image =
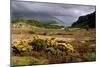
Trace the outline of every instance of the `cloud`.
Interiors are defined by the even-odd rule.
[[[12,1],[11,6],[11,11],[12,17],[17,17],[22,16],[26,17],[30,18],[28,17],[43,16],[48,16],[49,17],[50,16],[55,17],[59,19],[67,24],[68,22],[70,24],[78,19],[79,16],[83,16],[84,15],[89,14],[95,11],[95,6],[87,5],[79,5],[65,4],[61,4],[47,3],[32,2],[27,1],[29,2],[21,1]]]

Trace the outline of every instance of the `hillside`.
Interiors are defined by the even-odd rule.
[[[94,12],[94,13],[86,15],[87,16],[83,16],[79,17],[79,19],[75,22],[73,23],[71,27],[75,27],[84,28],[95,28],[96,24],[95,18],[96,12]]]
[[[59,23],[55,21],[51,21],[46,23],[47,22],[43,23],[44,22],[40,21],[33,19],[28,19],[16,18],[17,19],[12,19],[11,22],[14,26],[14,24],[17,25],[19,24],[17,23],[21,23],[21,25],[18,26],[23,26],[25,23],[27,25],[39,27],[42,28],[40,27],[45,28],[49,28],[47,29],[52,28],[57,29],[64,28],[64,26],[60,25],[56,25]],[[22,23],[23,23],[23,24],[22,24]]]

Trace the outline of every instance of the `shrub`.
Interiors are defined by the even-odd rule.
[[[85,56],[85,60],[88,61],[95,61],[96,59],[96,54],[94,53],[89,53]]]
[[[48,35],[48,33],[46,32],[44,32],[43,35]]]
[[[65,42],[67,41],[62,41],[61,39],[61,41],[54,38],[43,39],[38,36],[34,36],[33,39],[27,39],[18,41],[13,43],[12,47],[15,53],[16,49],[18,50],[16,51],[23,52],[37,51],[46,51],[51,55],[63,55],[64,53],[64,55],[69,53],[73,53],[74,51],[74,50],[73,46],[69,43]]]

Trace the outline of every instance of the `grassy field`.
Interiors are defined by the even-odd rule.
[[[13,46],[15,42],[19,42],[17,41],[23,42],[22,40],[28,41],[30,39],[33,41],[31,42],[27,42],[28,46],[26,46],[24,47],[29,47],[29,46],[32,47],[32,49],[30,48],[28,48],[32,50],[29,51],[20,51],[23,49],[19,49],[19,45],[17,48],[16,46],[12,47],[12,58],[11,56],[12,62],[12,66],[15,65],[28,65],[43,64],[47,64],[64,63],[77,62],[94,61],[96,60],[96,34],[95,29],[88,29],[90,30],[83,29],[71,28],[67,30],[63,29],[49,29],[34,27],[30,27],[32,28],[11,28],[12,34],[11,39],[12,37],[12,45],[10,46]],[[60,44],[60,42],[62,46],[64,43],[67,47],[67,48],[59,46],[58,44],[56,47],[56,43]],[[43,44],[43,43],[47,43],[49,42],[45,42],[45,41],[49,41],[50,38],[52,41],[49,43],[50,44],[49,48],[48,45],[48,44]],[[73,46],[71,48],[75,51],[70,51],[69,46]],[[40,37],[36,39],[36,40],[33,38],[37,36],[38,36]],[[16,48],[17,50],[17,52],[13,50]],[[52,43],[54,41],[53,45],[51,46],[52,45],[50,43]],[[20,45],[25,45],[21,43]],[[45,51],[48,49],[50,51]],[[35,40],[36,42],[32,42]],[[38,43],[39,41],[40,45]],[[32,43],[32,45],[29,44]],[[35,47],[34,44],[35,43]],[[33,48],[34,47],[34,50]],[[36,48],[38,49],[35,49]]]

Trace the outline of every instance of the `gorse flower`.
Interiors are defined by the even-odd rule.
[[[44,50],[45,51],[46,49],[48,49],[48,48],[52,48],[51,50],[53,49],[53,51],[59,51],[61,53],[62,52],[61,49],[67,52],[68,51],[68,52],[74,52],[74,47],[70,43],[67,43],[67,42],[62,40],[61,41],[56,39],[56,38],[48,38],[48,39],[44,39],[39,36],[34,36],[32,39],[24,39],[24,40],[20,40],[21,41],[13,42],[13,44],[12,44],[13,46],[12,47],[14,49],[13,47],[16,47],[19,51],[25,51],[26,52],[26,51],[34,51],[35,50],[35,51],[41,51],[41,50]],[[51,51],[52,52],[52,51]]]

